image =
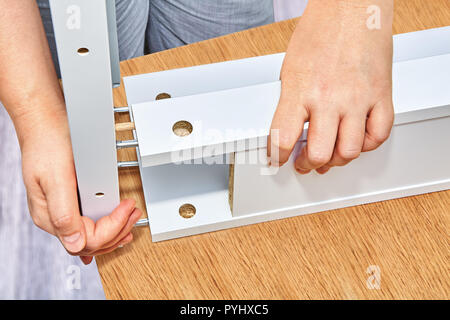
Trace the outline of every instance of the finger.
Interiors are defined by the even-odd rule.
[[[316,172],[320,174],[324,174],[328,172],[331,168],[331,166],[327,165],[325,165],[321,167],[316,169]]]
[[[268,152],[268,156],[272,165],[276,166],[280,166],[287,162],[293,150],[303,131],[304,124],[308,117],[306,109],[301,105],[298,97],[298,93],[288,87],[285,80],[282,84],[282,90],[279,103],[271,124],[271,128],[267,144]]]
[[[130,233],[135,224],[139,219],[142,215],[142,212],[138,208],[134,209],[132,214],[129,218],[125,226],[115,238],[107,243],[102,244],[101,242],[95,243],[96,240],[92,238],[93,231],[91,231],[95,229],[95,224],[91,219],[83,217],[85,219],[86,228],[88,235],[88,242],[86,248],[79,254],[90,256],[96,255],[96,252],[105,248],[116,247],[123,239],[126,235]]]
[[[68,252],[73,253],[79,252],[85,247],[86,241],[86,237],[84,228],[78,206],[77,187],[75,179],[75,173],[71,174],[55,172],[55,176],[59,179],[48,184],[43,180],[42,185],[47,201],[49,217],[55,233],[59,238]]]
[[[343,166],[355,159],[358,158],[362,150],[365,134],[365,129],[366,115],[362,114],[358,115],[353,113],[344,117],[339,124],[338,135],[335,148],[331,160],[323,167],[317,170],[318,173],[325,173],[330,168],[334,166]]]
[[[394,118],[394,114],[392,100],[390,97],[384,101],[374,106],[370,113],[366,123],[366,131],[362,151],[365,152],[373,150],[379,147],[383,142],[387,140],[390,134],[393,124]]]
[[[113,246],[102,249],[99,250],[92,253],[92,255],[97,256],[109,253],[115,250],[121,246],[123,246],[129,243],[133,240],[133,236],[132,233],[129,233],[117,243],[114,245]]]
[[[295,162],[295,167],[298,172],[303,174],[309,172],[310,170],[319,168],[328,163],[332,156],[335,144],[339,122],[339,116],[337,113],[326,110],[321,110],[319,111],[314,111],[311,115],[308,131],[308,135],[306,145],[301,151]]]
[[[135,225],[142,215],[141,209],[135,208],[127,222],[125,226],[121,231],[117,237],[108,243],[105,244],[104,247],[111,247],[115,245],[119,242],[127,235],[131,232]]]
[[[108,243],[114,240],[120,233],[127,223],[134,211],[135,207],[135,200],[123,200],[115,210],[109,215],[101,218],[95,224],[91,219],[83,217],[83,221],[85,225],[87,237],[86,251],[95,251],[103,248]]]

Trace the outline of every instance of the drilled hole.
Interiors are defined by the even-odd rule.
[[[94,195],[98,198],[100,198],[104,197],[105,194],[103,192],[99,192]]]
[[[171,95],[167,93],[159,93],[156,97],[155,99],[158,100],[168,99],[171,98]]]
[[[187,136],[191,134],[193,130],[193,127],[191,123],[183,120],[184,121],[179,121],[174,124],[172,128],[174,134],[180,137],[182,137]]]
[[[86,48],[82,47],[84,48],[79,48],[77,51],[79,55],[83,56],[88,55],[90,51],[88,50],[90,49]]]
[[[191,204],[184,204],[179,208],[179,212],[180,216],[186,219],[192,218],[196,213],[196,208]]]

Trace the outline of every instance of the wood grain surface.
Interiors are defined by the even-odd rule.
[[[134,230],[134,242],[119,250],[97,258],[99,268],[107,299],[260,299],[365,299],[450,298],[449,259],[450,190],[412,197],[341,209],[157,243],[152,243],[148,227]],[[145,73],[267,54],[285,51],[296,21],[290,20],[126,61],[121,63],[122,76]],[[450,0],[395,0],[394,33],[400,33],[450,25]],[[146,211],[138,169],[123,169],[120,173],[121,197],[137,199],[137,206]],[[367,267],[377,265],[381,272],[381,289],[369,290],[366,284],[368,278]],[[114,91],[116,106],[127,105],[123,86]],[[133,151],[121,150],[118,158],[123,161],[136,159]],[[131,138],[130,133],[120,132],[118,139]],[[118,121],[129,121],[128,115],[117,115]]]

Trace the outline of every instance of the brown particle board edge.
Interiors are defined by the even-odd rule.
[[[231,153],[233,154],[230,154],[229,175],[228,192],[229,192],[228,197],[228,199],[230,207],[231,212],[233,212],[233,205],[234,185],[234,169],[235,153]]]

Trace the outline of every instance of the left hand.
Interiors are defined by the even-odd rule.
[[[394,117],[392,98],[392,0],[385,0],[381,6],[381,29],[370,30],[366,25],[368,1],[366,6],[362,5],[367,1],[358,2],[339,0],[310,0],[307,9],[301,18],[291,39],[284,62],[281,74],[282,88],[280,100],[272,122],[271,130],[279,130],[277,142],[269,136],[267,156],[271,157],[271,149],[279,148],[278,157],[275,151],[270,160],[273,165],[282,165],[287,162],[291,153],[303,130],[304,122],[309,121],[307,142],[295,161],[295,169],[302,174],[306,174],[315,169],[319,173],[323,174],[334,166],[342,166],[357,158],[361,152],[373,150],[379,146],[389,137]]]

